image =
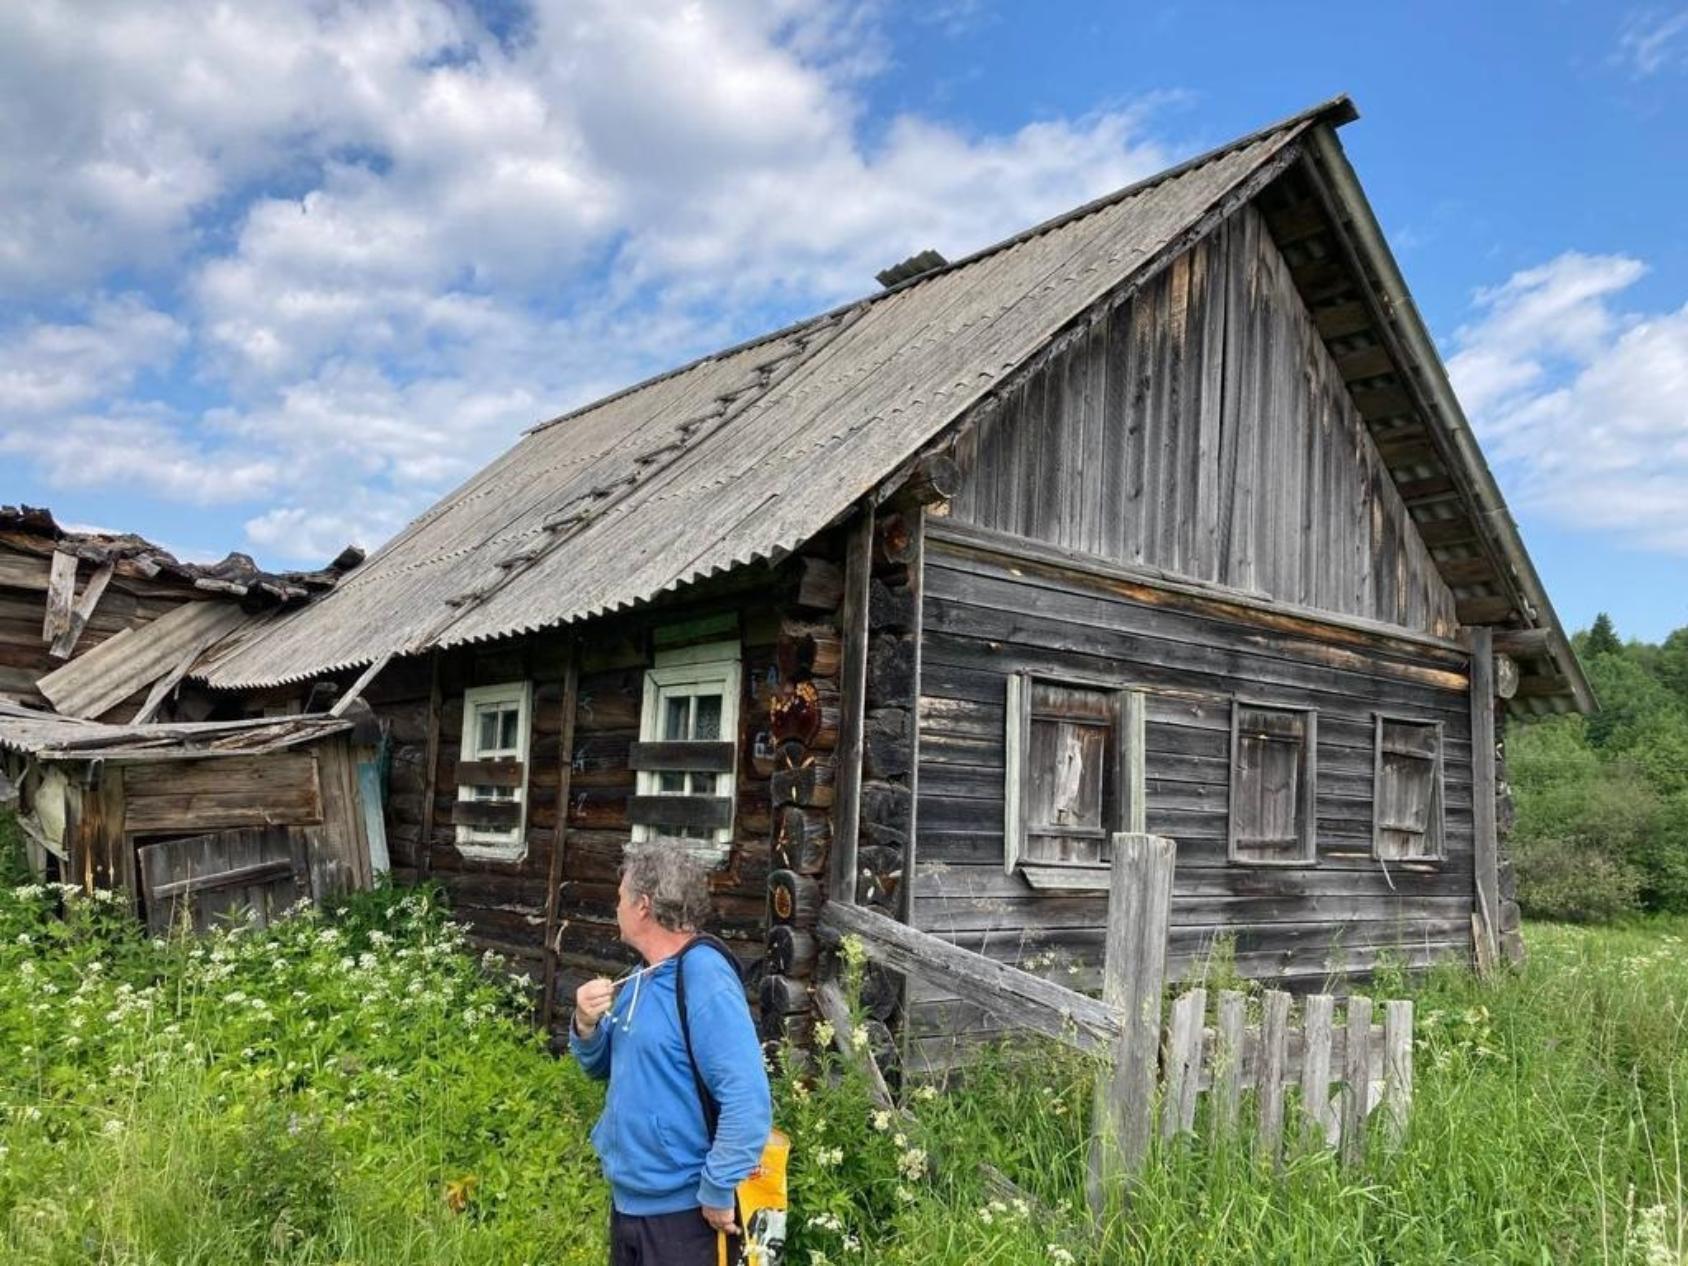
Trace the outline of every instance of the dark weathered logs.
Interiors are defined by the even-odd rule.
[[[1495,692],[1498,698],[1511,699],[1516,695],[1521,674],[1517,660],[1508,655],[1497,653],[1494,657],[1494,674]]]
[[[812,973],[818,951],[818,941],[812,932],[787,925],[775,925],[769,931],[767,958],[769,970],[782,976],[805,978]]]
[[[882,845],[868,845],[858,851],[858,899],[871,904],[890,905],[902,877],[903,854],[901,849]]]
[[[770,730],[775,742],[798,741],[811,748],[829,751],[837,745],[842,712],[838,687],[831,681],[810,680],[791,685],[781,690],[769,706]]]
[[[775,649],[775,661],[782,680],[796,682],[810,677],[827,678],[837,677],[842,657],[842,642],[838,631],[830,626],[787,620],[783,624],[781,633]]]
[[[877,708],[868,713],[865,720],[863,758],[865,775],[870,778],[900,778],[910,771],[913,753],[913,729],[908,708]]]
[[[860,993],[860,1002],[865,1013],[874,1020],[889,1022],[900,1002],[901,990],[898,977],[887,969],[876,964],[869,964],[864,972]]]
[[[835,563],[817,558],[805,557],[800,560],[800,570],[796,599],[798,605],[816,610],[829,611],[836,610],[842,601],[844,585],[843,570]]]
[[[793,804],[808,808],[828,808],[834,803],[836,768],[830,754],[820,758],[811,753],[795,769],[776,769],[770,780],[770,797],[776,806]]]
[[[821,891],[819,883],[812,877],[800,875],[787,870],[771,872],[768,879],[769,912],[772,922],[806,928],[814,926],[821,904]]]
[[[914,624],[915,607],[913,591],[904,585],[893,585],[875,577],[870,583],[869,604],[869,628],[873,631],[906,631]]]
[[[874,553],[875,570],[890,566],[906,565],[912,561],[916,551],[916,535],[911,521],[905,516],[895,513],[879,517],[875,526]]]
[[[908,705],[913,698],[915,683],[915,645],[913,639],[881,632],[873,637],[870,645],[867,669],[867,700],[870,707]]]
[[[789,1014],[809,1010],[812,1002],[807,983],[771,971],[761,979],[759,1000],[763,1014]]]
[[[870,1018],[863,1021],[862,1028],[867,1038],[867,1049],[881,1073],[889,1081],[895,1081],[900,1071],[900,1064],[897,1043],[888,1026],[878,1019]]]
[[[907,507],[938,504],[953,499],[962,486],[962,475],[960,467],[954,459],[946,454],[936,452],[920,460],[909,477],[891,499],[890,504],[897,507]]]
[[[912,794],[906,786],[879,781],[864,783],[861,794],[861,819],[864,825],[871,823],[906,835],[912,820]]]
[[[801,1052],[812,1048],[814,1037],[814,1019],[812,1011],[784,1014],[776,1012],[762,1012],[758,1022],[758,1035],[763,1045],[774,1045],[789,1044]]]
[[[788,804],[776,812],[773,845],[774,859],[779,866],[807,875],[817,875],[824,871],[831,838],[831,820],[829,814]]]
[[[748,763],[756,778],[768,779],[776,768],[776,744],[768,730],[759,730],[754,733],[749,744]]]

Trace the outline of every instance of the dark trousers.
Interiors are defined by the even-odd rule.
[[[610,1233],[610,1266],[718,1266],[717,1232],[704,1219],[700,1210],[693,1209],[667,1214],[644,1216],[628,1215],[612,1210]],[[735,1266],[739,1259],[740,1240],[728,1236],[726,1262]]]

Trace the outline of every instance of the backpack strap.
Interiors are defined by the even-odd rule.
[[[676,1001],[679,1023],[694,1083],[702,1105],[708,1136],[713,1145],[719,1118],[719,1106],[704,1081],[696,1058],[691,1035],[685,992],[684,961],[687,954],[697,947],[707,945],[719,952],[732,967],[735,978],[741,978],[737,959],[720,939],[710,934],[700,932],[676,954]]]

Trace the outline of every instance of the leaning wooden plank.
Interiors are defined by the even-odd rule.
[[[823,905],[818,922],[823,932],[835,937],[854,934],[861,940],[869,959],[899,972],[918,977],[945,988],[1012,1023],[1085,1050],[1105,1049],[1116,1040],[1121,1026],[1112,1007],[1018,969],[961,948],[866,908],[830,901]]]
[[[176,666],[156,682],[130,724],[143,725],[150,723],[164,702],[185,677],[187,673],[213,640],[215,636],[195,643],[181,657]]]
[[[363,693],[393,658],[394,652],[388,651],[375,659],[353,683],[344,694],[339,697],[329,710],[329,715],[340,718]]]
[[[114,572],[114,564],[107,563],[98,568],[85,587],[61,632],[53,639],[48,654],[57,659],[69,658],[77,642],[102,598]]]
[[[853,1032],[854,1027],[848,1005],[840,986],[835,980],[820,985],[814,992],[816,1005],[822,1016],[832,1026],[837,1047],[846,1060],[856,1065],[863,1073],[867,1081],[870,1095],[881,1109],[894,1109],[895,1103],[883,1075],[864,1044],[858,1045]]]
[[[1413,1093],[1413,1005],[1409,1000],[1387,1002],[1384,1027],[1384,1103],[1386,1144],[1392,1148],[1399,1147],[1405,1138]]]
[[[1330,1109],[1330,1080],[1331,1042],[1334,1013],[1334,999],[1329,995],[1312,995],[1305,1000],[1303,1017],[1304,1051],[1300,1083],[1303,1110],[1308,1124],[1316,1134],[1328,1140],[1335,1119]]]
[[[1173,1005],[1164,1058],[1165,1077],[1161,1108],[1161,1134],[1166,1140],[1193,1129],[1203,1043],[1203,1019],[1206,1001],[1206,989],[1196,988],[1176,999]]]
[[[293,869],[291,860],[252,863],[222,872],[189,877],[157,885],[151,890],[154,899],[163,899],[181,894],[217,891],[229,888],[266,883],[279,877],[291,877]]]
[[[141,628],[125,630],[40,679],[39,688],[61,715],[95,718],[171,671],[191,649],[222,638],[248,619],[236,604],[218,601],[185,604]]]
[[[1342,1119],[1341,1158],[1344,1164],[1357,1165],[1364,1159],[1365,1130],[1370,1084],[1369,1042],[1371,1030],[1372,1000],[1359,995],[1349,997],[1347,1015],[1347,1048],[1344,1064],[1344,1085],[1342,1097]]]
[[[71,616],[77,566],[76,556],[56,550],[52,557],[49,583],[42,630],[42,640],[50,643],[55,641],[68,626]]]
[[[1256,1154],[1276,1165],[1280,1157],[1284,1108],[1284,1090],[1290,995],[1281,991],[1270,991],[1264,996],[1259,1071],[1257,1078],[1257,1119]]]
[[[1236,1130],[1240,1113],[1245,1031],[1245,996],[1236,990],[1224,990],[1219,993],[1214,1049],[1210,1061],[1212,1072],[1211,1122],[1215,1136],[1227,1136]]]

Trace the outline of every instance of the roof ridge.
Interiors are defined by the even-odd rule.
[[[856,308],[864,308],[1101,211],[1287,129],[1329,114],[1331,125],[1339,127],[1360,117],[1348,93],[1339,93],[1323,101],[1085,203],[950,262],[899,283],[694,359],[639,381],[525,429],[524,436],[543,431],[710,362],[730,357],[794,334],[813,324],[842,317]]]

